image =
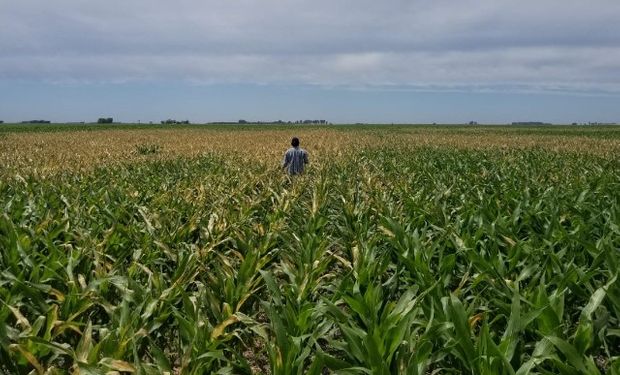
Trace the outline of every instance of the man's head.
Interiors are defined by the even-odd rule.
[[[294,147],[298,147],[300,143],[298,138],[297,137],[293,137],[291,143],[292,146]]]

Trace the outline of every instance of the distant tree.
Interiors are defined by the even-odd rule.
[[[178,121],[175,119],[168,119],[160,122],[162,124],[170,125],[173,124],[190,124],[190,121],[188,120]]]
[[[245,120],[241,119],[237,122],[240,124],[246,124],[249,123]]]
[[[40,124],[47,124],[52,123],[48,120],[29,120],[27,121],[22,121],[21,123],[25,124],[29,123]]]
[[[97,122],[99,124],[104,124],[113,123],[113,118],[109,117],[107,118],[99,118]]]
[[[4,122],[5,121],[1,121],[0,119],[0,124],[3,124]]]

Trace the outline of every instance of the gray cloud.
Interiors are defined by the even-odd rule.
[[[434,89],[520,89],[576,92],[589,91],[620,92],[620,5],[617,0],[595,0],[591,2],[572,0],[509,1],[505,0],[428,0],[408,1],[344,0],[338,1],[262,0],[174,1],[147,0],[91,2],[86,0],[20,1],[0,0],[0,79],[37,80],[56,82],[110,82],[180,80],[198,83],[237,82],[330,85],[358,87],[413,87]]]

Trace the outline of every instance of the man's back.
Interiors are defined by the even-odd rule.
[[[292,147],[287,150],[284,157],[283,163],[283,168],[286,168],[287,172],[292,175],[299,174],[303,173],[305,164],[309,163],[308,162],[308,155],[307,151],[299,147]]]

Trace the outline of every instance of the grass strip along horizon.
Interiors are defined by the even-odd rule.
[[[142,130],[3,134],[0,138],[0,300],[0,374],[324,374],[620,374],[620,133],[617,128],[568,136],[562,129],[536,134],[477,128],[469,130],[364,127],[340,130],[288,128]],[[310,151],[311,164],[305,175],[291,179],[282,174],[278,164],[292,134]]]

